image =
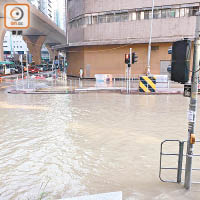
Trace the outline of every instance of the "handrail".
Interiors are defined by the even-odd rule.
[[[188,141],[172,140],[163,140],[165,141],[161,142],[160,153],[160,165],[159,174],[159,178],[162,182],[175,183],[182,183],[181,179],[182,171],[186,171],[185,170],[183,167],[182,169],[183,157],[187,155],[185,154],[183,154],[184,146],[184,144]],[[165,156],[178,156],[178,167],[162,167],[162,157]],[[168,142],[178,142],[179,144],[179,153],[163,153],[163,145]],[[166,180],[162,178],[162,170],[177,170],[177,180]],[[196,171],[200,171],[200,168],[194,168],[191,170]],[[197,157],[199,157],[200,155],[200,154],[195,154],[192,156]],[[191,183],[200,184],[200,182],[193,182]],[[200,143],[200,141],[196,141],[196,143]]]

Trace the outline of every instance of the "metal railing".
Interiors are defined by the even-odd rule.
[[[184,144],[188,142],[187,141],[173,140],[165,140],[161,143],[160,156],[160,163],[159,174],[159,178],[162,182],[175,183],[183,183],[182,178],[182,171],[186,171],[185,170],[183,167],[183,160],[185,156],[186,158],[186,154],[184,154]],[[163,155],[164,156],[176,156],[178,159],[177,163],[177,167],[163,167],[162,162]],[[163,152],[163,148],[164,144],[168,143],[170,142],[177,142],[179,146],[179,152],[177,153],[165,153]],[[165,170],[175,170],[177,171],[177,175],[176,180],[172,180],[164,179],[162,177],[162,171]],[[200,168],[194,168],[191,170],[196,171],[200,171]],[[200,157],[200,154],[193,154],[193,157]],[[200,184],[200,182],[191,182],[193,183]],[[200,141],[196,141],[196,143],[200,143]],[[199,164],[200,166],[200,163]]]

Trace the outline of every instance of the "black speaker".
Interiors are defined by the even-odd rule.
[[[172,49],[172,53],[171,72],[171,80],[177,82],[184,84],[184,83],[188,82],[189,78],[190,67],[191,49],[191,41],[187,39],[184,40],[173,42]]]

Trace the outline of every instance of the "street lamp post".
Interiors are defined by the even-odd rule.
[[[148,54],[147,69],[147,75],[150,75],[151,74],[150,69],[151,54],[151,49],[152,35],[153,22],[154,8],[154,1],[156,0],[152,0],[152,15],[151,19],[150,32],[150,36],[148,48]]]

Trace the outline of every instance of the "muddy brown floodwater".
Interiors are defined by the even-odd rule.
[[[90,93],[67,95],[13,95],[0,91],[0,200],[17,200],[38,199],[43,192],[47,199],[56,199],[91,194],[122,191],[124,200],[147,200],[151,199],[176,200],[200,200],[200,185],[193,185],[190,192],[185,191],[182,184],[163,183],[158,179],[159,167],[160,143],[166,139],[178,139],[183,140],[187,139],[187,114],[189,99],[179,95],[144,96],[140,95],[124,95],[113,93]],[[175,156],[174,160],[166,159],[166,164],[177,166],[177,160]],[[199,118],[198,114],[196,132],[198,140],[200,133]],[[174,178],[173,172],[167,171],[166,178]],[[194,163],[200,169],[200,160],[196,159]],[[197,173],[193,178],[200,182],[200,177]],[[176,151],[175,145],[165,150]],[[200,144],[194,147],[200,150]],[[198,105],[198,113],[200,110]]]

